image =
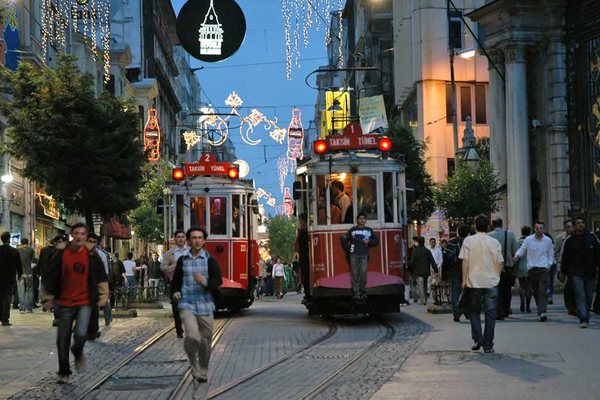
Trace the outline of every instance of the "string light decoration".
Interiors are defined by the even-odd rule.
[[[148,118],[144,130],[144,151],[147,155],[149,161],[156,161],[160,159],[160,141],[161,133],[157,115],[157,110],[153,108],[148,109]]]
[[[304,132],[302,123],[301,118],[301,110],[295,107],[292,111],[292,119],[288,128],[288,139],[287,158],[291,160],[301,159],[304,157],[303,148],[304,136]]]
[[[281,157],[277,159],[277,164],[279,176],[279,181],[281,193],[284,193],[285,180],[288,174],[294,174],[296,170],[296,159],[289,159],[285,157]]]
[[[280,144],[282,144],[287,130],[277,125],[277,116],[271,119],[266,116],[258,109],[252,109],[250,113],[245,117],[240,114],[239,107],[243,105],[243,101],[236,92],[232,92],[225,101],[225,105],[231,108],[230,112],[223,117],[214,112],[214,108],[210,108],[205,109],[203,115],[198,118],[198,126],[204,125],[212,128],[218,138],[207,138],[207,141],[214,146],[219,146],[226,142],[229,132],[229,120],[233,118],[239,118],[241,121],[239,127],[240,138],[248,145],[257,145],[263,140],[259,139],[252,139],[251,137],[254,133],[254,128],[262,124],[264,129],[269,132],[271,138],[272,138]],[[188,150],[192,147],[188,145]]]
[[[186,144],[186,148],[189,150],[194,146],[201,141],[201,136],[196,133],[196,131],[184,131],[182,135]]]
[[[36,192],[35,195],[39,198],[43,211],[44,215],[57,220],[60,218],[60,211],[58,205],[56,201],[53,197],[43,193]]]
[[[302,43],[305,48],[309,46],[309,32],[314,26],[317,32],[321,27],[321,18],[327,19],[332,12],[334,12],[332,4],[333,0],[281,0],[282,15],[284,20],[285,32],[286,66],[286,78],[291,81],[292,75],[292,68],[294,64],[300,68],[300,37],[302,34]],[[336,35],[338,42],[338,68],[343,67],[343,56],[342,33],[343,29],[342,18],[343,0],[338,0],[337,5],[339,12],[339,27]],[[325,47],[332,43],[332,34],[329,22],[324,22],[325,30]]]
[[[41,0],[41,14],[42,44],[44,59],[48,56],[48,44],[60,50],[68,50],[68,41],[70,33],[81,33],[85,44],[90,50],[94,61],[101,60],[104,74],[104,83],[108,82],[110,78],[110,47],[111,43],[110,26],[110,0]]]
[[[258,188],[255,193],[259,201],[262,198],[266,199],[266,202],[269,206],[274,207],[276,206],[276,201],[275,197],[272,196],[271,193],[267,193],[264,189],[260,188]]]

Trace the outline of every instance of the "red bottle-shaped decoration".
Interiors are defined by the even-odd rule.
[[[161,134],[157,114],[157,110],[152,108],[153,109],[148,109],[148,118],[144,130],[144,151],[147,156],[149,161],[156,161],[160,159],[160,140]]]
[[[303,149],[304,132],[301,119],[301,109],[294,108],[292,112],[292,119],[288,128],[288,143],[287,158],[293,160],[300,159],[304,158]]]
[[[285,215],[289,216],[293,215],[294,211],[293,201],[291,197],[289,188],[285,186],[284,191],[284,211]]]

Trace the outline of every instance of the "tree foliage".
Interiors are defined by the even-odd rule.
[[[427,220],[434,210],[433,193],[433,189],[434,185],[431,177],[427,171],[425,165],[425,156],[426,144],[415,138],[411,131],[401,125],[400,119],[396,119],[391,122],[388,134],[392,142],[392,148],[389,154],[393,157],[403,156],[406,163],[406,175],[407,187],[414,190],[408,192],[408,216],[410,220]]]
[[[137,236],[146,243],[161,243],[165,242],[164,231],[163,215],[157,214],[157,202],[164,197],[164,190],[167,181],[170,177],[170,168],[166,162],[160,162],[155,164],[149,164],[144,173],[143,183],[138,195],[138,199],[140,204],[131,214],[131,221]]]
[[[278,256],[287,262],[291,262],[294,252],[294,245],[296,236],[297,228],[296,220],[282,216],[275,216],[268,220],[267,224],[269,237],[268,249],[272,257],[274,258]]]
[[[476,216],[480,214],[488,215],[499,210],[496,192],[498,185],[498,179],[493,166],[488,160],[481,159],[476,170],[472,170],[468,164],[461,160],[457,160],[454,173],[445,183],[438,185],[434,197],[436,206],[444,212],[447,218],[453,219],[457,221],[470,222]]]
[[[132,105],[105,92],[99,98],[95,97],[92,75],[80,73],[73,57],[62,55],[58,59],[56,68],[37,67],[23,61],[16,72],[2,71],[3,80],[8,81],[12,89],[13,101],[3,105],[2,110],[9,120],[8,141],[4,150],[24,162],[22,174],[44,186],[47,192],[64,204],[68,211],[85,215],[89,223],[94,212],[104,217],[123,216],[138,205],[137,193],[141,183],[141,168],[144,162],[143,149],[138,137],[138,116]]]

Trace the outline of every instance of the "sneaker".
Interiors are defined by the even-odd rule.
[[[10,322],[6,321],[2,321],[2,326],[11,326],[12,324]]]
[[[202,375],[200,376],[196,379],[196,380],[201,383],[207,382],[207,376],[203,375]]]
[[[545,313],[541,313],[540,316],[540,320],[541,322],[545,322],[547,321],[547,317]]]
[[[81,372],[85,370],[85,358],[82,353],[82,355],[78,357],[75,357],[75,368],[77,372]]]
[[[549,298],[551,299],[548,299],[548,302],[546,302],[550,305],[553,305],[553,299]]]
[[[588,323],[584,321],[580,323],[579,327],[583,329],[588,328]]]
[[[484,349],[484,353],[489,353],[487,354],[493,353],[496,351],[492,348],[488,348],[490,349]]]
[[[455,323],[456,322],[460,322],[460,316],[454,315],[453,319]]]
[[[67,384],[69,380],[69,376],[67,375],[59,375],[56,382],[59,384]]]

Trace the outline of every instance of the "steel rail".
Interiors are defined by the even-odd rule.
[[[330,338],[337,332],[338,328],[332,321],[329,321],[329,329],[325,334],[297,350],[271,362],[259,368],[254,370],[247,374],[228,383],[208,392],[206,400],[213,399],[232,389],[240,384],[244,383],[261,374],[299,354]]]
[[[186,372],[178,385],[174,391],[169,398],[169,400],[181,400],[184,398],[185,394],[192,383],[193,379],[190,367]],[[227,319],[224,323],[219,326],[213,333],[211,347],[214,348],[221,338],[225,330],[228,326],[231,323],[232,319]]]
[[[327,388],[333,381],[339,377],[354,364],[360,360],[374,349],[390,339],[394,336],[396,330],[391,324],[382,322],[381,324],[385,326],[387,331],[383,337],[375,341],[362,350],[346,363],[335,371],[335,372],[321,382],[308,393],[299,398],[301,400],[307,400],[315,398]]]
[[[98,379],[83,393],[77,397],[77,400],[82,400],[92,392],[101,386],[112,376],[122,368],[138,356],[167,334],[175,329],[173,325],[169,327],[165,328],[146,340],[140,345],[134,349],[132,353],[120,362]]]

